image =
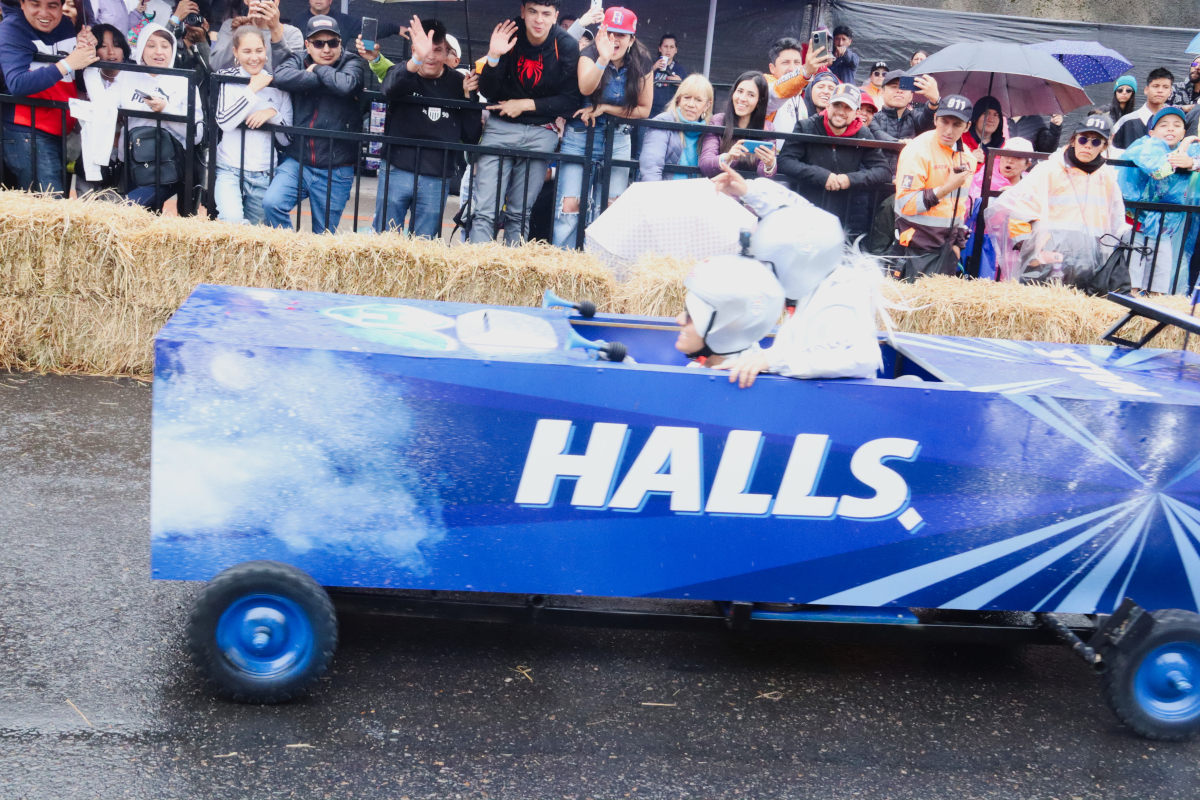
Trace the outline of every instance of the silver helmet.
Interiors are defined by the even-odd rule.
[[[811,205],[803,204],[778,209],[761,220],[752,236],[751,247],[754,258],[770,263],[789,300],[795,301],[797,310],[802,310],[820,283],[840,265],[845,253],[844,233],[840,222],[835,215]]]
[[[709,350],[718,355],[726,355],[746,350],[769,333],[782,314],[785,299],[783,288],[769,269],[757,260],[725,254],[697,263],[684,282],[688,291],[685,301],[687,310]]]

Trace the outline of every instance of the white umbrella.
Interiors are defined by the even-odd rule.
[[[652,253],[680,258],[704,259],[712,256],[739,252],[739,233],[756,226],[757,218],[733,199],[718,192],[711,181],[702,179],[634,183],[586,229],[585,250],[599,256],[614,272],[618,280],[623,280],[629,267],[643,254]]]

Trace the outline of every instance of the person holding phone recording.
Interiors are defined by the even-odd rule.
[[[761,177],[773,177],[776,172],[776,156],[773,142],[747,146],[747,140],[734,137],[734,129],[775,131],[773,124],[766,119],[769,89],[762,73],[751,71],[739,76],[724,104],[723,110],[711,118],[710,125],[724,127],[723,135],[708,133],[702,137],[699,167],[704,177],[712,177],[721,172],[721,163],[742,171],[756,170]]]
[[[216,40],[211,49],[211,63],[214,70],[236,69],[238,64],[233,52],[232,33],[236,21],[238,25],[243,24],[243,20],[248,19],[267,35],[268,42],[265,69],[269,72],[272,68],[272,49],[269,42],[281,41],[293,52],[303,51],[304,39],[301,30],[291,25],[281,23],[278,0],[251,0],[247,3],[238,1],[230,5],[231,16],[224,19],[219,28]]]

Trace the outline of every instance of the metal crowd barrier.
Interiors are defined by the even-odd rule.
[[[463,179],[467,181],[468,206],[462,214],[465,223],[470,221],[476,196],[475,168],[479,155],[500,157],[499,172],[503,173],[506,159],[523,165],[524,207],[526,211],[526,228],[533,205],[529,192],[529,171],[533,162],[577,163],[583,167],[583,185],[590,185],[593,164],[594,130],[589,130],[585,154],[580,156],[549,152],[541,152],[390,136],[378,133],[315,130],[307,128],[266,124],[259,129],[298,138],[303,142],[315,139],[352,141],[356,143],[353,227],[358,230],[362,178],[365,158],[376,158],[381,162],[377,191],[387,198],[390,188],[391,172],[387,167],[394,147],[414,148],[412,219],[414,223],[420,177],[434,177],[441,182],[441,195],[439,199],[439,219],[445,215],[449,186],[457,171],[458,154],[464,154],[468,160]],[[407,97],[389,102],[482,112],[487,104],[463,100],[451,100],[421,97]],[[439,176],[422,176],[420,172],[422,150],[433,150],[442,152],[442,170]],[[213,74],[210,101],[214,110],[221,83],[249,83],[246,78]],[[517,221],[503,215],[502,193],[497,191],[493,209],[494,237],[506,218],[509,223]],[[303,170],[297,192],[296,229],[300,229]],[[334,165],[325,165],[327,189],[326,210],[332,193],[332,173]],[[382,95],[375,92],[363,92],[363,102],[367,108],[371,102],[384,102]],[[587,219],[588,197],[580,196],[580,219]],[[575,245],[582,249],[585,225],[578,225]],[[210,152],[215,153],[218,129],[211,125]],[[214,156],[209,163],[209,182],[215,181],[216,161]],[[378,154],[369,153],[371,143],[382,147]],[[210,204],[209,215],[216,217],[215,204]],[[277,162],[270,167],[273,176]],[[551,185],[557,193],[557,182]],[[337,225],[326,225],[332,231]],[[404,229],[411,233],[411,224]]]
[[[1004,156],[1041,161],[1050,157],[1050,153],[1028,153],[993,148],[986,153],[980,205],[976,217],[974,247],[968,259],[966,273],[971,277],[978,279],[982,260],[983,241],[985,237],[985,212],[991,200],[1003,192],[990,189],[995,159]],[[1183,231],[1182,242],[1186,244],[1194,224],[1200,224],[1194,216],[1200,212],[1200,205],[1179,205],[1125,200],[1125,209],[1134,211],[1134,230],[1130,235],[1130,244],[1134,241],[1143,222],[1149,214],[1165,212],[1186,214]],[[1145,277],[1146,286],[1152,286],[1154,277],[1160,267],[1158,260],[1165,225],[1160,221],[1152,252],[1149,271]],[[1200,246],[1190,259],[1187,282],[1189,293],[1194,291],[1200,278]],[[1169,293],[1174,294],[1180,291],[1178,283],[1186,245],[1176,254]],[[1107,163],[1116,168],[1136,168],[1134,162],[1111,158]],[[1125,252],[1126,268],[1132,258],[1132,249]],[[1001,279],[997,270],[996,280]]]
[[[355,141],[353,221],[357,231],[366,158],[378,158],[382,171],[376,189],[387,199],[391,181],[390,158],[395,147],[414,149],[413,193],[411,219],[415,223],[420,177],[432,177],[440,182],[439,221],[445,216],[450,184],[466,161],[464,175],[469,200],[459,216],[468,232],[477,195],[474,177],[480,156],[497,156],[502,170],[506,160],[525,165],[525,225],[529,224],[536,198],[530,198],[528,177],[533,162],[570,163],[583,167],[575,247],[582,248],[594,184],[599,181],[599,207],[608,207],[609,187],[613,168],[629,168],[632,184],[640,171],[639,151],[635,150],[629,159],[614,158],[614,136],[606,136],[601,154],[595,152],[595,129],[589,128],[583,155],[548,153],[390,136],[379,133],[332,131],[267,124],[259,130],[296,137],[303,143],[313,139]],[[120,122],[127,148],[120,163],[128,180],[130,119],[150,119],[159,135],[164,122],[183,123],[187,132],[178,190],[180,214],[193,214],[200,208],[203,185],[197,185],[196,88],[204,85],[205,130],[207,207],[210,218],[218,214],[211,191],[216,177],[216,147],[220,131],[214,120],[220,87],[226,83],[248,83],[248,79],[189,70],[159,69],[133,64],[101,62],[93,66],[104,69],[185,77],[189,85],[186,117],[122,108]],[[895,192],[891,182],[833,193],[821,187],[817,204],[839,216],[851,235],[870,230],[882,196]],[[982,254],[985,212],[991,199],[1001,194],[990,187],[996,157],[1011,156],[1041,160],[1050,156],[993,149],[986,155],[981,200],[976,216],[974,248],[967,258],[966,274],[978,278]],[[795,142],[899,151],[904,147],[898,143],[737,128],[735,138]],[[65,126],[69,108],[66,103],[0,94],[0,110],[13,105],[31,108],[30,157],[33,168],[32,186],[42,185],[43,176],[38,175],[36,121],[42,113],[58,114]],[[1186,213],[1184,241],[1190,236],[1200,205],[1127,202],[1126,207],[1135,211],[1138,222],[1148,214],[1162,212]],[[616,122],[633,128],[723,134],[724,128],[640,119]],[[409,97],[389,102],[484,112],[485,104],[462,100]],[[438,176],[421,176],[420,169],[422,151],[440,151],[442,167]],[[499,229],[518,220],[506,216],[499,190],[493,208],[494,236]],[[700,168],[665,164],[663,174],[700,175]],[[1150,264],[1149,282],[1157,269],[1163,228],[1160,224]],[[851,220],[852,204],[866,195],[866,220]],[[296,230],[301,228],[304,170],[297,185]],[[1185,248],[1181,248],[1175,259],[1171,290],[1175,293]],[[326,215],[332,200],[332,162],[326,168]],[[551,228],[557,213],[557,172],[548,189],[556,198],[550,209]],[[1189,263],[1188,285],[1196,286],[1200,257]],[[385,102],[378,92],[363,92],[364,111],[372,101]],[[64,185],[69,187],[65,146],[60,161]],[[815,187],[790,187],[812,198]],[[273,176],[279,155],[273,148],[271,170]],[[1116,167],[1132,166],[1131,162],[1109,161]],[[325,227],[333,231],[338,227],[327,218]],[[55,61],[59,58],[41,56],[38,61]],[[155,165],[156,173],[162,165],[160,152]],[[370,144],[379,144],[378,154],[370,151]],[[4,159],[4,143],[0,140],[0,159]],[[644,137],[632,137],[640,145]],[[245,136],[244,125],[237,134]],[[238,169],[244,173],[244,161]]]
[[[818,206],[833,213],[841,219],[849,234],[855,235],[869,232],[882,197],[894,193],[894,184],[888,182],[867,187],[831,192],[823,187],[816,187],[820,191]],[[734,129],[734,139],[764,140],[769,141],[797,142],[829,145],[835,147],[853,147],[898,152],[904,148],[901,143],[749,129]],[[712,133],[718,136],[724,135],[724,128],[720,126],[700,126],[649,119],[622,120],[622,123],[643,129],[662,129],[674,131]],[[640,169],[637,152],[631,160],[617,160],[612,157],[613,137],[607,137],[602,162],[605,172],[613,166],[630,168],[637,174]],[[801,187],[793,180],[779,173],[777,168],[775,179],[785,183],[793,190],[811,197],[814,193],[814,187]],[[663,173],[701,176],[699,168],[666,165]],[[853,204],[858,204],[866,216],[849,224]],[[607,203],[607,181],[602,187],[601,202]],[[756,172],[742,172],[743,176],[749,178],[759,177]],[[776,152],[777,165],[782,148]],[[640,139],[644,148],[644,135]]]
[[[125,144],[124,160],[119,160],[127,184],[130,178],[129,119],[144,119],[153,121],[157,137],[161,135],[163,122],[184,123],[187,142],[180,143],[184,151],[178,204],[180,215],[195,213],[199,199],[197,193],[190,188],[194,186],[194,168],[196,153],[196,91],[203,77],[199,71],[155,68],[125,63],[96,62],[92,67],[109,70],[181,77],[188,79],[187,116],[128,109],[121,109],[119,123]],[[37,146],[38,132],[36,126],[39,113],[58,114],[65,134],[70,105],[62,102],[0,94],[0,113],[5,113],[8,106],[24,106],[30,108],[30,159],[33,172],[31,184],[20,188],[36,190],[51,185],[45,183],[37,158]],[[65,194],[70,188],[64,136],[60,146],[61,156],[60,173]],[[3,139],[0,139],[0,164],[4,164],[7,172],[8,157]],[[33,61],[52,64],[62,57],[39,55]],[[155,171],[157,176],[161,174],[162,164],[161,154],[156,146]],[[76,172],[82,175],[82,164],[77,164]],[[48,109],[44,113],[37,109]]]

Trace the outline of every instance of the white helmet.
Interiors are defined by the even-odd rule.
[[[771,213],[760,222],[752,237],[752,251],[755,258],[771,263],[788,299],[795,301],[797,310],[802,310],[820,283],[841,264],[845,251],[844,235],[840,221],[835,215],[811,205],[806,204],[781,208]]]
[[[695,266],[684,282],[688,291],[685,301],[686,308],[708,349],[715,355],[728,355],[746,350],[769,333],[784,309],[784,291],[779,282],[767,267],[756,260],[732,255],[725,255],[706,259]]]

